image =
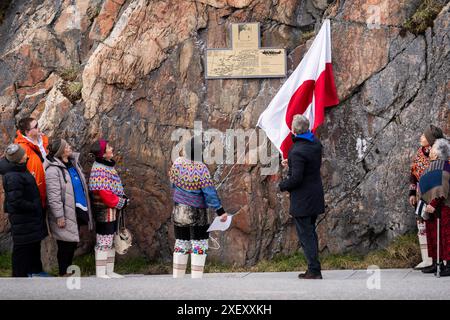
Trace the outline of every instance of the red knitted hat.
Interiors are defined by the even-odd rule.
[[[97,158],[103,158],[104,154],[106,151],[106,147],[108,143],[108,141],[103,139],[99,139],[94,145],[93,149],[92,151]]]

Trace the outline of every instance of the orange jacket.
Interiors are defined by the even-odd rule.
[[[45,209],[46,205],[46,192],[45,173],[43,165],[41,158],[42,156],[39,147],[35,145],[31,142],[26,139],[19,130],[16,131],[17,136],[14,143],[19,144],[25,151],[28,157],[27,168],[29,172],[33,175],[36,181],[39,191],[41,197],[42,205]],[[44,148],[48,153],[48,137],[42,134],[42,139]]]

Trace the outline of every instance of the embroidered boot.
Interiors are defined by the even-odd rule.
[[[425,230],[425,226],[424,222],[423,224],[418,221],[417,223],[419,231],[418,236],[420,246],[422,261],[413,269],[420,270],[424,268],[432,266],[433,263],[432,258],[428,257],[427,240]]]
[[[191,240],[185,240],[177,239],[174,246],[173,261],[173,278],[183,278],[185,274],[190,251],[191,251]]]
[[[198,254],[192,253],[191,256],[191,276],[193,279],[198,278],[202,278],[203,276],[204,268],[207,254]]]
[[[191,257],[191,278],[202,278],[203,276],[204,268],[207,255],[206,253],[208,249],[208,239],[201,240],[192,240],[191,243],[192,250]]]
[[[108,250],[108,258],[107,262],[106,271],[107,275],[111,278],[123,278],[125,277],[121,275],[114,272],[115,256],[116,253],[114,248]]]
[[[96,277],[99,278],[110,278],[106,273],[106,269],[108,256],[108,252],[106,251],[95,249],[96,272]]]
[[[173,278],[183,278],[185,274],[188,260],[189,254],[180,253],[174,252],[173,257]]]

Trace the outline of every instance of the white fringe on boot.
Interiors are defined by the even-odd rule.
[[[173,253],[173,278],[183,278],[185,274],[188,260],[189,254],[179,253]]]
[[[108,250],[108,258],[106,267],[106,271],[107,275],[111,278],[123,278],[125,277],[121,275],[114,272],[115,256],[116,253],[114,248]]]
[[[96,277],[99,278],[105,278],[109,279],[110,278],[106,273],[108,255],[108,251],[103,251],[96,249],[95,252],[96,272]]]
[[[202,278],[203,276],[204,268],[207,254],[197,254],[191,253],[191,276],[193,279],[196,278]]]

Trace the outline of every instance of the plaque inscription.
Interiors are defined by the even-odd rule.
[[[232,49],[207,49],[206,56],[206,68],[205,77],[208,79],[231,78],[252,78],[275,77],[286,77],[286,53],[285,49],[279,48],[259,48],[260,40],[259,23],[239,23],[231,25],[231,37]]]

